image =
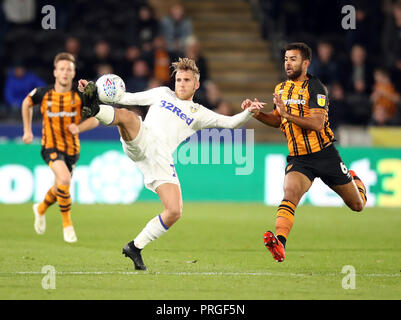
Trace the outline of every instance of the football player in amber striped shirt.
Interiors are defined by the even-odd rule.
[[[302,196],[308,191],[316,177],[320,177],[323,182],[336,192],[353,211],[362,211],[366,203],[366,190],[364,185],[352,170],[347,169],[334,145],[334,136],[329,124],[328,113],[328,96],[326,88],[317,78],[307,73],[307,69],[310,63],[312,55],[311,49],[305,43],[291,43],[285,49],[284,66],[287,80],[277,85],[273,96],[274,110],[269,113],[258,112],[254,117],[266,125],[280,128],[287,138],[289,152],[284,183],[284,197],[278,209],[276,220],[276,232],[267,231],[264,236],[264,242],[276,261],[281,262],[285,257],[285,247],[288,236],[293,225],[295,210]]]
[[[48,191],[43,201],[33,206],[35,220],[34,225],[35,231],[39,234],[43,234],[46,229],[45,213],[49,206],[58,202],[62,218],[64,240],[71,243],[78,241],[71,219],[71,208],[70,183],[73,169],[79,157],[80,149],[80,144],[78,133],[92,129],[98,125],[98,120],[90,118],[81,123],[81,115],[82,101],[80,93],[72,89],[72,84],[75,73],[75,59],[70,53],[59,53],[54,60],[54,73],[55,81],[54,85],[34,89],[24,100],[22,106],[22,114],[24,129],[23,141],[27,144],[31,143],[33,139],[31,124],[32,120],[32,107],[39,104],[43,118],[42,137],[41,143],[42,145],[41,156],[55,174],[55,183]]]

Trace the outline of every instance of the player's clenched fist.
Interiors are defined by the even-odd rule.
[[[33,140],[33,136],[32,132],[27,132],[26,134],[25,132],[22,138],[23,142],[26,144],[30,144]]]

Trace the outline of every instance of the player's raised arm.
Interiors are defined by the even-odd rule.
[[[99,125],[99,121],[96,118],[92,117],[85,120],[78,125],[74,124],[74,123],[69,125],[68,128],[69,131],[73,134],[77,134],[85,132],[91,130],[95,128]]]
[[[317,131],[323,130],[326,114],[324,109],[311,109],[311,115],[307,117],[302,116],[298,116],[290,114],[286,111],[284,103],[278,94],[274,93],[273,96],[274,96],[273,100],[276,106],[277,110],[281,117],[285,118],[290,122],[294,123],[302,128]]]
[[[255,112],[253,116],[254,116],[254,118],[263,123],[270,126],[278,128],[280,126],[281,122],[281,117],[277,111],[278,110],[273,110],[272,112],[266,113],[259,111]],[[244,104],[240,106],[243,110],[245,108]],[[255,97],[254,101],[258,101]]]
[[[157,87],[159,88],[155,88],[148,90],[140,92],[133,93],[129,92],[124,92],[121,98],[117,103],[120,105],[131,106],[145,106],[153,104],[158,93],[166,87]]]
[[[241,107],[245,110],[233,116],[226,116],[219,114],[205,108],[205,113],[200,122],[200,129],[211,128],[227,128],[232,129],[239,128],[245,124],[253,115],[258,112],[263,108],[264,102],[254,101],[247,99],[243,101]]]

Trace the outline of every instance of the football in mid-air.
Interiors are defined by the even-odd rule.
[[[107,74],[100,77],[96,82],[98,93],[99,99],[104,103],[117,103],[121,98],[125,91],[125,84],[123,80],[117,75],[113,74]]]

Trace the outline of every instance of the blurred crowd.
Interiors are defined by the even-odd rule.
[[[263,35],[272,44],[274,56],[278,64],[282,63],[282,50],[284,42],[301,41],[305,42],[311,46],[313,50],[312,62],[308,71],[319,78],[328,87],[330,98],[329,114],[332,126],[336,128],[340,125],[374,125],[378,126],[391,125],[401,125],[400,95],[401,91],[401,0],[366,1],[350,0],[326,1],[304,0],[259,0],[258,4],[261,8],[262,29]],[[355,29],[344,29],[342,23],[343,19],[349,22],[347,15],[350,11],[341,9],[347,5],[352,5],[355,9]]]
[[[186,14],[183,6],[178,2],[171,6],[165,16],[157,17],[153,7],[145,0],[117,1],[103,0],[100,7],[92,1],[86,0],[65,1],[61,0],[51,1],[56,13],[56,29],[43,29],[42,23],[48,12],[43,13],[42,9],[48,2],[39,0],[3,0],[3,5],[0,11],[0,48],[1,66],[0,89],[3,94],[0,100],[0,119],[4,121],[19,120],[22,100],[33,88],[54,83],[53,72],[53,58],[58,52],[65,51],[74,55],[77,61],[76,80],[81,79],[95,80],[102,75],[110,73],[118,74],[125,82],[127,91],[134,92],[141,91],[160,86],[174,87],[170,65],[180,57],[186,56],[195,60],[200,71],[201,86],[193,100],[222,114],[230,114],[230,109],[222,99],[217,86],[209,79],[207,62],[201,52],[198,40],[194,37],[191,19]],[[133,109],[141,115],[145,117],[147,109],[142,107]],[[38,109],[33,119],[39,120]]]
[[[222,99],[218,86],[209,79],[208,64],[202,53],[200,44],[194,35],[191,20],[186,14],[183,6],[178,2],[170,7],[166,15],[158,17],[147,0],[118,1],[104,0],[97,6],[93,1],[83,0],[68,1],[56,0],[50,1],[56,12],[56,29],[43,29],[42,22],[48,12],[41,11],[48,2],[43,0],[3,0],[0,12],[0,73],[0,120],[20,119],[21,102],[32,88],[53,83],[52,62],[55,55],[61,51],[71,52],[77,59],[77,80],[81,78],[96,80],[100,76],[107,73],[116,73],[124,79],[128,91],[135,92],[163,85],[173,88],[170,64],[181,56],[186,56],[195,60],[201,72],[201,87],[194,100],[222,114],[230,114],[230,106]],[[245,0],[257,5],[261,24],[262,35],[269,41],[273,56],[281,67],[284,44],[293,41],[304,41],[313,48],[313,56],[309,72],[319,78],[329,88],[330,102],[330,118],[333,129],[343,125],[401,125],[401,0],[366,1],[357,0],[320,1],[316,0]],[[342,13],[342,7],[352,5],[355,9],[356,29],[343,30],[341,23],[346,13]],[[137,108],[138,113],[146,112],[146,108]]]

